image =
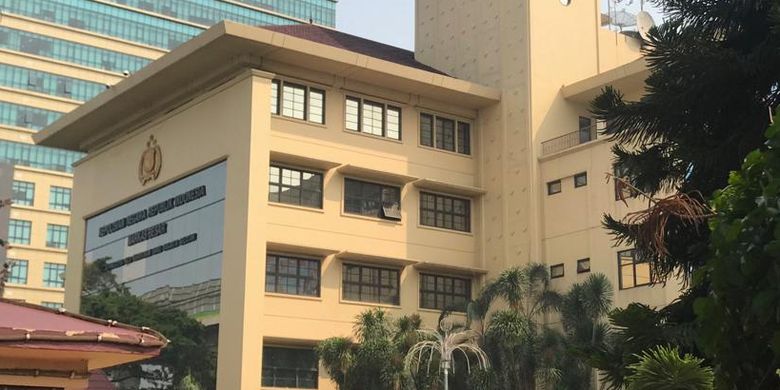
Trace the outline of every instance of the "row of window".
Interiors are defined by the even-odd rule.
[[[89,67],[111,71],[119,73],[126,71],[134,72],[142,68],[151,61],[148,59],[78,43],[5,27],[0,27],[0,48],[17,51]]]
[[[85,155],[82,153],[29,144],[0,140],[0,162],[5,162],[15,165],[56,171],[68,173],[73,173],[72,165]]]
[[[33,207],[35,196],[35,183],[23,181],[14,180],[12,184],[12,202],[16,205]],[[70,211],[71,205],[71,189],[66,187],[50,186],[49,195],[49,209],[61,211]]]
[[[619,273],[619,289],[628,289],[652,284],[652,279],[650,263],[637,258],[635,249],[630,249],[617,252]],[[590,272],[591,269],[590,258],[577,260],[576,269],[578,274]],[[562,263],[550,266],[550,274],[553,279],[565,276],[565,265]]]
[[[402,140],[402,111],[400,107],[348,95],[345,99],[345,128],[350,131],[396,140]],[[271,88],[271,101],[270,106],[272,114],[320,124],[325,124],[325,90],[280,80],[273,80]],[[419,125],[420,133],[419,145],[466,155],[471,155],[471,123],[428,113],[421,113]]]
[[[0,85],[4,86],[47,94],[76,100],[85,101],[89,100],[104,90],[105,86],[102,84],[68,77],[40,71],[6,64],[0,64]]]
[[[330,0],[235,0],[238,2],[266,9],[306,20],[312,18],[314,22],[332,27],[335,26],[335,11],[336,1]]]
[[[64,276],[66,268],[65,264],[45,262],[44,261],[43,268],[42,286],[49,288],[64,288]],[[20,259],[8,259],[11,265],[7,282],[11,284],[22,285],[26,285],[28,282],[29,261]]]
[[[553,195],[562,192],[562,185],[561,178],[547,183],[547,191],[548,195]],[[574,187],[577,188],[587,186],[588,182],[587,172],[583,172],[574,175]]]
[[[342,299],[349,301],[396,305],[400,305],[400,269],[396,268],[344,263],[342,269]],[[321,263],[320,259],[280,254],[268,254],[266,260],[266,292],[300,296],[319,297],[321,292]],[[471,280],[467,278],[420,273],[419,304],[421,308],[440,310],[450,309],[464,312],[466,303],[471,299]]]
[[[9,219],[8,242],[12,244],[25,245],[30,245],[31,241],[32,221],[13,219]],[[69,228],[65,225],[47,224],[46,243],[46,247],[58,249],[66,249],[68,242]]]
[[[8,102],[0,101],[0,124],[15,126],[33,130],[41,130],[63,115],[61,112],[52,111]]]
[[[269,170],[269,201],[273,202],[320,209],[323,207],[323,172],[314,171],[294,168],[278,165],[272,163]],[[401,220],[401,187],[392,185],[370,182],[345,177],[344,182],[344,213],[393,220]],[[419,209],[421,225],[465,232],[471,232],[471,203],[469,199],[421,191]]]

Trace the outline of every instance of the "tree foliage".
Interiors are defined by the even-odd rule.
[[[639,361],[628,368],[633,373],[627,378],[629,383],[627,390],[712,390],[714,377],[712,369],[702,365],[704,361],[689,354],[682,356],[676,347],[659,346],[638,356]]]
[[[646,193],[679,192],[707,201],[717,189],[725,187],[730,171],[738,169],[745,155],[760,146],[769,120],[768,107],[776,107],[780,96],[780,44],[778,24],[778,2],[774,0],[654,0],[670,16],[665,24],[651,30],[643,51],[651,74],[646,81],[646,94],[637,101],[627,101],[619,90],[608,88],[592,102],[594,115],[607,122],[606,133],[615,143],[613,150],[616,165],[635,186]],[[658,281],[677,274],[689,282],[693,270],[701,266],[708,252],[709,230],[704,226],[686,224],[678,218],[670,218],[664,227],[664,239],[668,253],[662,255],[649,250],[640,250],[638,254],[654,264],[653,270]],[[639,236],[639,227],[607,216],[604,224],[621,240],[640,249],[646,248]]]
[[[106,370],[113,382],[121,383],[131,378],[146,378],[159,389],[186,388],[214,389],[216,380],[216,349],[205,326],[178,309],[160,307],[136,297],[115,281],[111,273],[103,271],[98,260],[85,266],[83,291],[88,292],[81,297],[81,312],[87,315],[153,328],[167,337],[171,341],[157,358],[139,363],[133,363]]]
[[[766,150],[749,153],[740,170],[731,174],[728,187],[716,193],[713,203],[718,215],[712,221],[712,255],[696,275],[699,283],[708,283],[710,294],[697,300],[695,306],[699,324],[699,339],[701,347],[715,362],[720,384],[723,388],[780,389],[780,381],[774,373],[780,366],[780,122],[780,115],[776,115],[774,125],[767,130]]]

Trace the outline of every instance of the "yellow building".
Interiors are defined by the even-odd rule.
[[[65,307],[77,311],[83,264],[104,259],[109,270],[134,293],[159,303],[179,307],[219,330],[218,389],[296,388],[335,388],[317,364],[311,347],[324,338],[351,334],[354,316],[367,308],[382,307],[392,315],[420,313],[427,326],[433,326],[442,308],[472,298],[484,280],[511,266],[540,260],[550,265],[556,287],[563,289],[592,272],[602,272],[614,281],[618,306],[635,300],[658,306],[675,297],[675,286],[649,286],[648,265],[635,263],[628,248],[614,248],[599,222],[604,211],[620,216],[639,204],[616,202],[615,187],[601,178],[611,170],[609,144],[595,136],[595,123],[588,119],[588,101],[607,83],[625,88],[630,97],[641,94],[644,69],[637,39],[599,28],[600,13],[594,2],[528,4],[506,0],[481,2],[418,0],[416,54],[313,25],[261,28],[226,22],[213,27],[77,109],[35,136],[40,144],[87,153],[76,165]]]
[[[0,237],[8,237],[13,247],[6,253],[0,252],[0,262],[11,259],[11,276],[3,297],[57,308],[63,304],[63,273],[65,268],[72,181],[71,163],[84,156],[80,153],[32,146],[32,135],[58,118],[159,57],[220,20],[234,20],[249,24],[287,25],[313,22],[331,26],[335,25],[335,0],[241,0],[228,2],[220,0],[179,0],[160,2],[137,0],[94,1],[90,0],[0,0],[0,162],[11,163],[14,167],[11,197],[15,200],[10,215],[1,222]]]

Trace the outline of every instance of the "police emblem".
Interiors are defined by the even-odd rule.
[[[140,183],[144,185],[154,180],[156,180],[159,175],[162,164],[162,155],[161,150],[154,136],[152,135],[147,142],[147,149],[143,152],[139,163],[138,176]]]

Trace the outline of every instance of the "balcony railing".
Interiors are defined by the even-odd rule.
[[[602,126],[598,123],[580,129],[549,140],[542,142],[542,156],[553,154],[597,139],[598,130],[602,129]]]

